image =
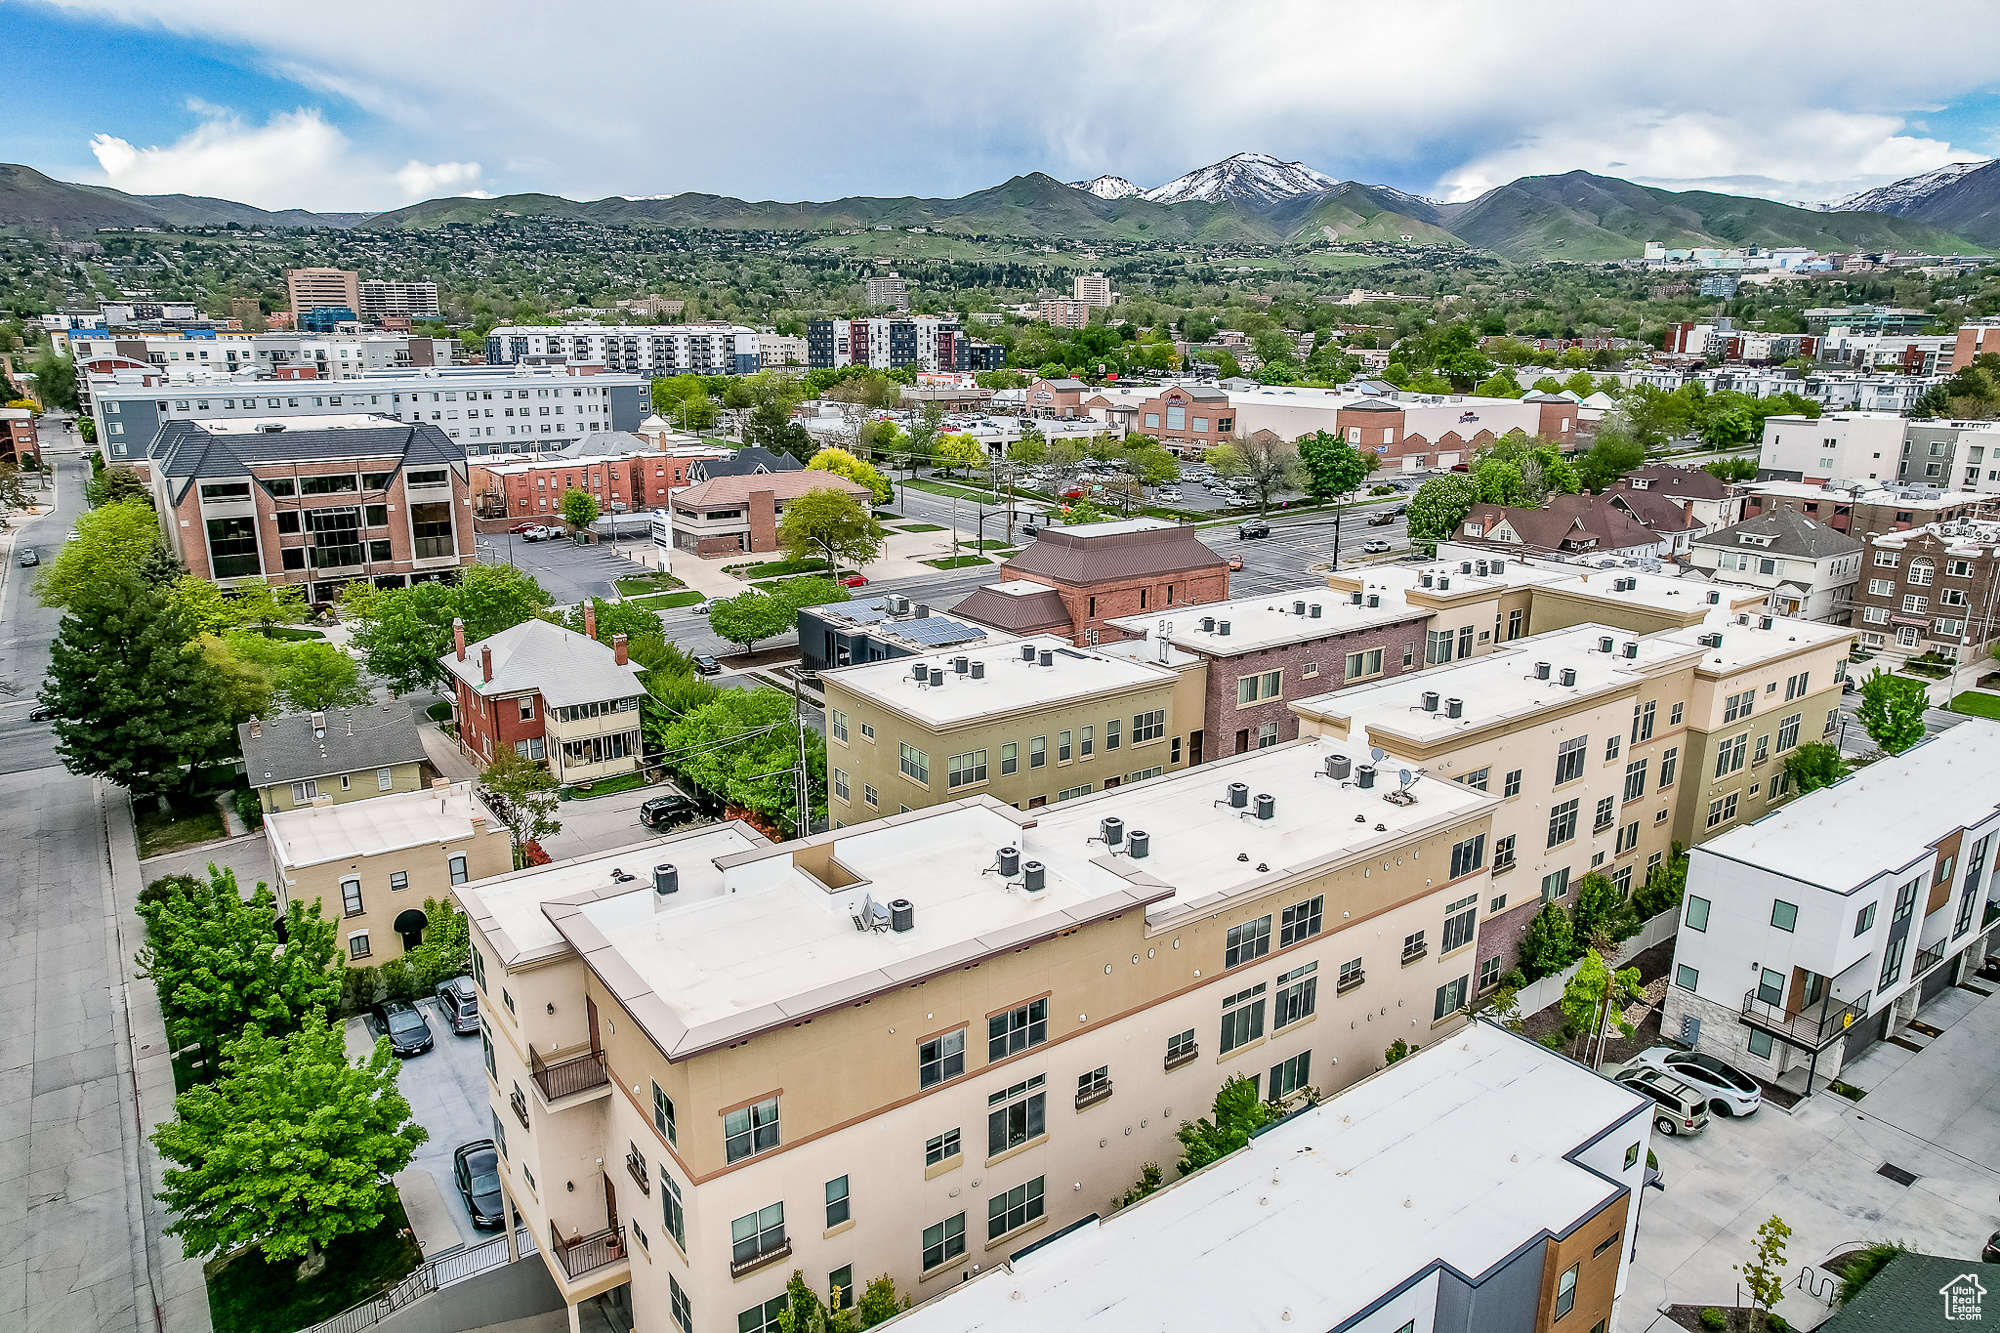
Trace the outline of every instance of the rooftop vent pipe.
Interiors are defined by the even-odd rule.
[[[1463,714],[1463,700],[1455,697],[1445,700],[1446,717],[1453,719],[1461,718]]]

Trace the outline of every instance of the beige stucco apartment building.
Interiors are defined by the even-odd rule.
[[[469,881],[507,873],[514,866],[510,830],[482,806],[469,783],[436,779],[428,790],[396,793],[342,804],[323,794],[308,808],[269,813],[264,824],[279,901],[319,902],[326,917],[339,923],[339,942],[351,967],[377,966],[417,945],[429,923],[423,908],[426,899],[448,900]]]
[[[1472,980],[1477,905],[1492,891],[1486,855],[1497,796],[1426,777],[1407,790],[1356,783],[1367,748],[1312,738],[1029,812],[984,794],[777,846],[736,822],[466,886],[502,1175],[568,1302],[629,1284],[633,1327],[647,1333],[772,1329],[791,1273],[845,1293],[883,1273],[920,1302],[1077,1220],[1113,1209],[1147,1162],[1173,1164],[1176,1126],[1206,1114],[1223,1079],[1239,1073],[1282,1102],[1343,1087],[1379,1068],[1392,1041],[1426,1046],[1458,1029]]]

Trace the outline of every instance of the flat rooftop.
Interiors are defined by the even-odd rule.
[[[1106,521],[1062,527],[1061,531],[1068,535],[1079,537],[1097,537],[1144,532],[1174,528],[1180,525],[1169,521],[1155,518],[1144,517],[1138,518]]]
[[[900,1318],[909,1333],[1019,1333],[1105,1333],[1128,1330],[1334,1329],[1440,1264],[1475,1282],[1544,1232],[1562,1235],[1637,1185],[1567,1159],[1616,1126],[1630,1121],[1643,1138],[1645,1098],[1532,1042],[1482,1022],[1473,1024],[1253,1139],[1246,1149],[1094,1225],[1088,1224],[981,1274]]]
[[[1929,854],[1927,844],[1953,831],[1989,820],[2000,806],[2000,723],[1968,718],[1899,755],[1885,757],[1833,785],[1799,797],[1761,819],[1701,845],[1700,850],[1844,893]]]
[[[1595,598],[1681,615],[1707,614],[1713,609],[1729,610],[1738,605],[1761,604],[1767,595],[1766,589],[1727,584],[1712,584],[1700,579],[1678,577],[1623,568],[1583,569],[1573,568],[1569,577],[1548,581],[1542,588],[1552,593]]]
[[[362,800],[329,804],[267,814],[263,825],[278,864],[290,867],[303,867],[461,839],[479,831],[511,836],[474,795],[470,782],[459,782],[442,793],[434,789],[385,795]]]
[[[936,727],[949,727],[993,716],[1009,715],[1150,685],[1171,685],[1178,677],[1167,667],[1071,646],[1066,639],[1040,635],[988,645],[951,646],[919,654],[821,671],[821,680]],[[958,659],[966,660],[968,671],[960,675],[955,668]],[[983,674],[975,679],[969,667],[979,663]],[[923,683],[915,678],[920,666],[927,673]],[[1023,660],[1029,650],[1035,653],[1034,661]],[[929,683],[936,672],[941,683]]]
[[[1354,605],[1349,598],[1322,586],[1308,586],[1295,590],[1218,602],[1169,607],[1137,615],[1111,619],[1106,623],[1152,641],[1163,635],[1173,647],[1208,656],[1232,656],[1298,644],[1429,615],[1429,610],[1411,605],[1399,595],[1381,598],[1376,606]]]
[[[1720,646],[1707,647],[1697,665],[1702,672],[1723,676],[1803,650],[1853,639],[1854,628],[1744,612],[1731,613],[1726,606],[1713,607],[1700,624],[1651,636],[1665,643],[1700,649],[1700,637],[1720,635]]]
[[[1394,782],[1367,790],[1321,777],[1327,755],[1367,763],[1367,747],[1307,738],[1026,813],[981,795],[832,832],[799,842],[768,847],[674,839],[506,876],[466,889],[468,910],[501,923],[515,943],[553,944],[521,917],[533,903],[621,998],[664,1051],[676,1058],[860,999],[1086,923],[1143,907],[1151,924],[1216,910],[1240,894],[1271,890],[1477,817],[1498,799],[1456,784],[1418,776],[1409,805],[1390,802]],[[1148,856],[1109,851],[1097,838],[1106,815],[1151,834]],[[898,899],[910,904],[914,925],[904,932],[858,930],[854,918]],[[1044,888],[1030,893],[1019,875],[1004,881],[993,868],[1006,845],[1044,866]],[[645,869],[661,861],[680,867],[680,893],[654,894]],[[1229,806],[1228,786],[1243,782],[1251,797],[1248,811]],[[1254,818],[1256,794],[1272,797],[1272,818]],[[628,884],[609,884],[613,864],[639,877]]]
[[[353,429],[400,426],[404,424],[389,414],[356,412],[314,414],[304,423],[298,415],[230,418],[192,418],[193,424],[213,435],[246,435],[264,433],[273,426],[285,431]],[[278,381],[267,381],[273,384],[285,383]]]
[[[1700,651],[1697,645],[1671,642],[1663,636],[1642,637],[1607,626],[1584,624],[1511,642],[1490,653],[1365,685],[1352,686],[1293,702],[1292,709],[1300,714],[1348,723],[1353,740],[1369,739],[1394,754],[1394,738],[1404,738],[1418,748],[1596,695],[1634,687],[1668,662],[1685,662]],[[1435,711],[1425,708],[1425,694],[1436,693],[1439,705]],[[1448,705],[1456,700],[1462,715],[1451,718]],[[1541,662],[1549,665],[1547,680],[1537,675]],[[1563,684],[1565,670],[1576,673],[1570,684]]]

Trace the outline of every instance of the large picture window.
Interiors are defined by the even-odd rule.
[[[206,524],[211,568],[214,578],[252,577],[261,573],[255,518],[241,517],[207,519]]]
[[[452,557],[457,553],[453,537],[451,507],[449,502],[414,503],[410,507],[414,558],[420,560]]]
[[[359,510],[353,507],[306,509],[303,514],[305,530],[309,536],[309,565],[316,570],[360,566],[364,561],[363,548],[360,536]]]

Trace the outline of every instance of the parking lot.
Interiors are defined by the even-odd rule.
[[[579,546],[567,540],[526,541],[509,533],[481,534],[477,539],[479,561],[488,564],[511,564],[534,577],[558,604],[569,605],[588,597],[615,597],[614,580],[620,576],[650,572],[644,567],[622,557],[611,543]]]

